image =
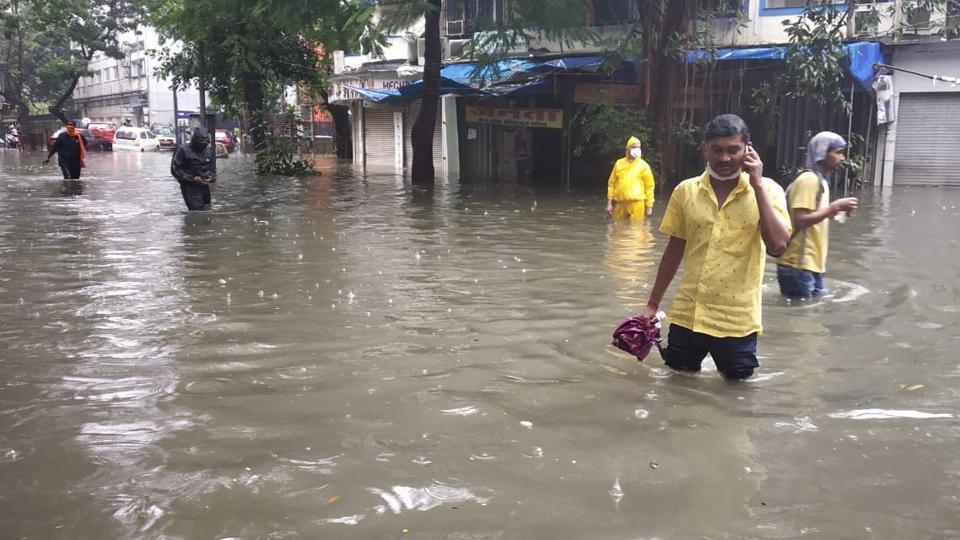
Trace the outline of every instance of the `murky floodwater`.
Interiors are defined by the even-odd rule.
[[[610,226],[603,213],[603,177],[596,193],[580,195],[506,186],[439,186],[433,193],[416,191],[390,176],[353,177],[347,167],[310,179],[255,179],[241,158],[224,162],[212,213],[187,214],[168,170],[169,155],[94,154],[81,184],[65,185],[37,154],[0,154],[0,478],[2,538],[796,538],[946,538],[960,536],[960,360],[958,356],[960,229],[960,190],[915,189],[864,194],[863,211],[831,231],[830,298],[816,304],[790,305],[778,298],[770,267],[766,278],[760,374],[746,384],[727,384],[711,369],[693,377],[668,372],[655,352],[643,366],[607,344],[614,326],[643,305],[665,239],[653,226]]]

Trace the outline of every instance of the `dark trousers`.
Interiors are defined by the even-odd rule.
[[[81,168],[79,163],[75,164],[60,164],[64,179],[79,179],[81,172]]]
[[[180,186],[184,201],[189,210],[211,210],[211,194],[209,185],[192,182],[180,182]]]
[[[777,265],[777,272],[778,281],[782,295],[789,298],[810,298],[824,294],[826,291],[823,277],[823,273],[817,273],[812,271]]]
[[[697,332],[675,324],[670,324],[667,347],[661,353],[667,365],[673,369],[696,372],[700,371],[702,362],[709,351],[718,369],[725,378],[732,379],[744,379],[751,376],[759,364],[756,356],[757,346],[757,333],[742,337],[726,337],[720,338]]]

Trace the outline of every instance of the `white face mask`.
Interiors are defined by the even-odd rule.
[[[629,151],[629,155],[634,159],[638,159],[641,155],[641,149],[639,148],[631,148]]]
[[[740,178],[742,170],[740,169],[729,175],[723,176],[715,172],[710,165],[708,161],[706,165],[706,170],[712,178],[722,182],[724,182]]]

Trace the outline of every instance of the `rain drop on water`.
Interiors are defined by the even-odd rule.
[[[615,503],[619,503],[622,499],[624,497],[624,493],[622,489],[620,484],[619,477],[616,477],[612,487],[608,492],[613,499]]]

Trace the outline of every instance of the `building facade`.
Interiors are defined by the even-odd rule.
[[[93,121],[111,121],[119,125],[151,126],[155,124],[174,124],[174,93],[168,80],[163,79],[156,74],[158,61],[147,52],[160,47],[159,38],[155,30],[147,27],[138,35],[131,33],[124,37],[124,58],[117,60],[98,52],[89,63],[91,75],[81,78],[73,94],[75,107],[80,115]],[[176,99],[180,119],[199,112],[199,93],[195,88],[177,92]]]
[[[952,2],[945,12],[927,13],[912,11],[908,19],[902,1],[859,2],[845,29],[849,60],[843,85],[851,104],[850,113],[806,99],[780,99],[777,116],[758,114],[748,101],[754,89],[786,72],[782,56],[789,39],[784,23],[802,16],[807,0],[744,0],[739,7],[712,19],[713,43],[721,49],[708,51],[712,65],[709,76],[693,79],[683,98],[686,122],[695,127],[719,113],[735,112],[747,118],[770,173],[786,184],[803,161],[806,139],[817,130],[833,130],[853,141],[862,166],[851,178],[843,177],[844,189],[856,184],[960,184],[960,167],[951,159],[960,143],[960,131],[953,129],[960,114],[960,45],[931,36],[940,28],[960,24],[960,4]],[[485,181],[534,181],[567,185],[598,174],[573,154],[571,119],[586,106],[598,104],[639,108],[645,83],[643,70],[630,61],[613,72],[602,68],[602,51],[592,46],[569,47],[537,37],[507,53],[507,58],[478,76],[476,66],[468,57],[468,43],[510,16],[511,0],[445,0],[441,20],[444,60],[442,85],[445,93],[438,116],[435,156],[445,175]],[[334,100],[351,105],[356,163],[401,171],[409,166],[409,129],[418,109],[415,88],[422,71],[422,24],[392,38],[383,59],[339,54],[334,81]],[[639,0],[593,0],[588,3],[588,25],[602,37],[619,38],[640,22]],[[875,88],[877,75],[889,72],[892,85],[888,117],[882,119]],[[699,158],[693,145],[675,158],[678,163],[697,163]]]

